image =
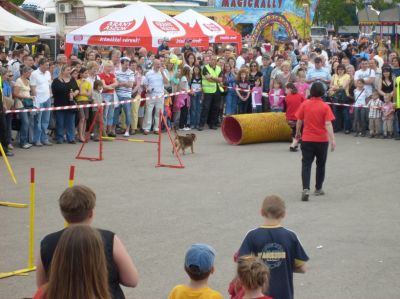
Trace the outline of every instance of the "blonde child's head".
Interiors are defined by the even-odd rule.
[[[297,73],[297,75],[299,82],[304,83],[306,79],[306,74],[304,70],[300,69]]]
[[[372,93],[372,99],[376,100],[377,99],[381,96],[380,95],[378,91],[376,90],[375,89]]]
[[[279,196],[275,195],[270,195],[265,198],[263,202],[261,211],[263,216],[270,219],[281,219],[285,217],[286,210],[285,203]]]
[[[241,284],[244,289],[248,291],[254,291],[259,290],[265,293],[267,291],[269,283],[269,271],[267,267],[261,259],[251,255],[247,256],[243,256],[238,259],[237,274]]]

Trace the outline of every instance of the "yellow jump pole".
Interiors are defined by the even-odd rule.
[[[0,142],[0,152],[3,157],[5,163],[7,168],[10,175],[10,176],[15,184],[17,184],[17,183],[14,173],[10,164],[3,148]]]
[[[0,206],[4,206],[18,208],[24,208],[28,207],[28,204],[24,204],[9,202],[0,202]]]
[[[68,187],[70,188],[74,186],[74,178],[75,170],[75,166],[71,165],[70,168],[69,178],[68,183]],[[66,221],[64,221],[64,226],[65,228],[69,226],[68,222]]]
[[[30,202],[29,206],[30,210],[29,215],[29,230],[28,253],[28,263],[27,268],[25,268],[9,272],[0,272],[0,279],[18,275],[27,275],[27,273],[36,270],[34,263],[34,232],[35,198],[35,169],[31,167],[31,171],[30,173],[31,177],[30,182]],[[15,206],[21,204],[9,203],[9,207],[23,207],[21,206]]]
[[[35,168],[31,168],[30,192],[30,203],[29,232],[29,245],[28,264],[28,268],[34,268],[34,227],[35,205]]]

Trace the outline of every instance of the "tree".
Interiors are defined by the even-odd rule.
[[[350,4],[350,5],[344,0],[320,0],[316,11],[314,19],[314,23],[331,24],[335,27],[335,31],[337,31],[338,27],[342,25],[352,25],[352,16],[355,12],[355,6]]]
[[[379,11],[393,7],[398,3],[400,3],[400,0],[393,0],[389,4],[387,0],[320,0],[316,11],[314,19],[314,23],[330,24],[334,25],[336,31],[338,28],[338,26],[347,25],[355,25],[353,20],[356,19],[355,12],[356,14],[356,9],[364,9],[368,5],[372,5],[373,8]],[[298,0],[299,2],[302,0]]]
[[[13,3],[18,6],[19,6],[25,1],[23,0],[7,0],[10,1],[12,3]]]

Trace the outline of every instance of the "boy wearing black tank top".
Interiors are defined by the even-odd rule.
[[[295,233],[282,227],[281,223],[285,215],[285,202],[278,196],[272,195],[266,197],[263,203],[261,211],[262,216],[265,217],[265,224],[248,232],[239,250],[239,256],[253,255],[261,258],[268,267],[270,271],[270,284],[267,295],[273,298],[286,299],[294,299],[293,278],[293,273],[306,273],[306,262],[309,259]]]
[[[121,284],[127,287],[136,287],[138,280],[138,273],[133,262],[120,239],[112,231],[98,229],[102,237],[104,245],[104,249],[107,262],[109,286],[111,294],[113,299],[124,299],[125,297],[119,284]],[[69,225],[82,224],[90,225],[93,221],[96,196],[94,192],[88,187],[81,185],[77,185],[65,190],[60,197],[59,204],[62,215]],[[49,272],[53,256],[58,242],[65,229],[45,236],[40,245],[40,254],[37,259],[36,281],[38,289],[49,280]]]

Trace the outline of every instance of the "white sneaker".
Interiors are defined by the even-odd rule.
[[[125,137],[129,137],[130,136],[129,132],[125,132],[123,136]]]
[[[24,149],[28,149],[32,147],[32,144],[28,143],[25,144],[21,147]]]
[[[184,127],[183,130],[186,131],[190,131],[192,129],[189,127]]]

